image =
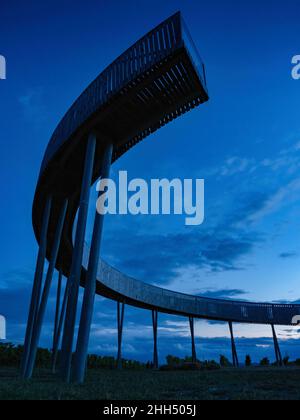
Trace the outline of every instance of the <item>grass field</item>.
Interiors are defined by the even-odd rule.
[[[21,381],[18,377],[16,369],[8,368],[0,368],[0,400],[48,400],[116,400],[120,399],[129,400],[213,400],[265,400],[269,399],[290,400],[300,399],[300,369],[292,368],[281,369],[271,368],[229,369],[206,372],[181,372],[137,371],[99,370],[90,371],[85,385],[66,385],[61,383],[45,370],[39,370],[34,379],[28,382]]]

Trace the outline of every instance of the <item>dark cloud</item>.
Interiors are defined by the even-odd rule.
[[[19,344],[23,342],[27,320],[31,295],[34,274],[32,270],[15,269],[1,275],[0,280],[0,314],[6,317],[7,325],[7,339]],[[56,276],[54,276],[44,321],[43,332],[41,343],[44,345],[49,346],[52,335],[53,327],[56,296],[56,289],[57,285],[56,280]]]
[[[205,232],[201,230],[194,230],[188,233],[161,235],[137,235],[130,238],[130,244],[128,237],[129,231],[123,230],[106,239],[106,255],[108,258],[112,255],[119,268],[125,272],[142,280],[163,284],[170,282],[176,275],[177,270],[191,266],[207,269],[212,272],[240,270],[244,268],[238,264],[241,257],[251,252],[254,246],[260,239],[258,235],[254,234],[232,234],[225,232],[219,232],[215,231],[211,233]]]
[[[30,289],[22,288],[14,288],[12,289],[4,289],[0,290],[0,313],[12,322],[20,322],[20,323],[24,322],[28,312],[28,308],[30,296]]]
[[[283,252],[285,253],[281,253],[279,256],[279,258],[284,259],[288,259],[297,257],[299,255],[295,252]]]
[[[281,335],[292,335],[294,336],[300,334],[300,329],[290,328],[286,329],[284,329],[282,334],[281,332]]]
[[[214,219],[216,223],[212,226],[206,224],[194,229],[186,229],[183,233],[165,234],[152,232],[140,234],[142,225],[138,225],[138,233],[128,227],[124,227],[123,222],[116,225],[112,225],[106,233],[103,249],[105,258],[121,270],[135,277],[148,282],[168,285],[177,274],[178,270],[192,266],[212,272],[233,271],[245,269],[242,258],[250,254],[258,244],[265,240],[263,235],[251,228],[249,221],[253,215],[263,209],[272,193],[251,192],[243,195],[239,194],[239,199],[235,201],[233,209],[227,210],[227,214],[220,210]]]
[[[273,191],[267,192],[254,191],[250,191],[244,192],[238,191],[238,200],[233,200],[234,208],[231,214],[228,218],[227,223],[230,226],[232,226],[240,224],[241,226],[249,220],[255,214],[262,210],[265,206],[269,199],[274,193]]]
[[[234,298],[236,301],[236,297],[247,294],[248,293],[244,290],[240,289],[219,289],[215,290],[198,291],[197,295],[200,296],[215,299],[227,299],[229,300]]]
[[[271,303],[280,304],[296,305],[300,304],[300,299],[297,299],[293,300],[276,300]]]
[[[5,288],[9,288],[13,289],[15,288],[30,287],[32,283],[34,274],[33,270],[20,268],[21,269],[16,269],[8,271],[4,273],[0,276],[0,290],[4,289]]]

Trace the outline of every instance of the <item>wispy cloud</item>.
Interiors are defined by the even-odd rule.
[[[251,252],[255,243],[261,239],[256,233],[232,232],[225,226],[216,226],[212,231],[196,230],[183,233],[163,235],[138,235],[131,239],[130,247],[124,249],[124,243],[127,232],[118,232],[119,238],[124,236],[124,240],[112,241],[106,241],[109,245],[109,254],[120,257],[117,264],[120,269],[138,278],[143,279],[158,284],[166,284],[177,275],[177,270],[185,267],[196,266],[214,272],[243,269],[238,264],[239,259],[243,256]],[[160,252],[156,252],[159,248]]]
[[[30,89],[29,89],[22,95],[18,99],[24,119],[34,127],[39,128],[47,119],[47,108],[45,104],[44,95],[44,89],[40,87],[35,87]]]
[[[33,276],[34,275],[33,270],[29,269],[21,268],[20,269],[16,269],[8,271],[0,275],[0,290],[3,289],[7,289],[26,288],[32,286]]]
[[[267,170],[271,172],[278,172],[283,171],[287,174],[293,174],[299,170],[300,158],[299,152],[300,148],[300,140],[294,140],[291,146],[280,150],[277,154],[260,159],[252,157],[234,155],[226,158],[219,166],[208,170],[207,172],[207,176],[227,177],[231,177],[243,174],[252,174],[261,170]]]
[[[300,188],[300,178],[293,180],[287,184],[279,188],[272,194],[268,198],[265,202],[263,206],[255,212],[250,215],[247,220],[251,223],[257,222],[266,216],[278,210],[283,206],[287,205],[287,203],[291,203],[291,201],[295,201],[299,198]]]
[[[219,170],[219,174],[222,176],[232,176],[238,174],[240,174],[247,171],[251,171],[251,170],[255,165],[255,160],[253,159],[244,158],[236,156],[235,156],[228,158]]]
[[[297,257],[299,255],[295,252],[284,252],[280,254],[279,257],[279,258],[284,259],[288,259]]]
[[[226,299],[230,300],[231,299],[235,299],[248,293],[244,290],[240,289],[210,289],[212,290],[207,290],[199,291],[197,294],[200,296],[215,299]]]

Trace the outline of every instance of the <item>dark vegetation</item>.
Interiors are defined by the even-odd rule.
[[[20,364],[23,351],[23,346],[15,346],[10,343],[0,343],[0,366],[13,367],[18,367]],[[116,366],[116,358],[108,356],[88,355],[88,369],[114,369]],[[43,368],[47,369],[51,367],[52,361],[52,352],[47,349],[43,349],[39,348],[37,354],[36,364],[37,368]],[[122,364],[124,369],[130,369],[139,370],[153,367],[152,362],[143,363],[133,360],[129,360],[123,359]]]
[[[220,358],[218,362],[213,360],[199,361],[192,363],[192,358],[190,357],[180,358],[169,354],[166,358],[166,364],[161,366],[161,370],[195,370],[200,369],[213,370],[217,370],[221,368],[228,368],[232,367],[232,363],[224,355],[220,355]],[[13,367],[19,367],[23,350],[23,346],[16,346],[10,343],[0,343],[0,366]],[[88,357],[88,369],[114,369],[116,366],[116,358],[108,356],[90,355]],[[39,368],[51,368],[52,354],[50,350],[39,348],[37,354],[36,366]],[[122,365],[123,369],[137,370],[152,369],[154,364],[150,361],[144,363],[134,360],[122,359]],[[291,363],[287,355],[283,360],[284,366],[296,366],[300,367],[300,358]],[[275,365],[275,363],[272,364],[268,358],[263,358],[260,362],[260,366],[268,366]],[[244,364],[247,368],[253,365],[250,355],[247,355]]]
[[[57,375],[51,374],[51,352],[44,349],[39,349],[34,378],[29,381],[20,380],[18,368],[22,352],[22,347],[9,344],[0,344],[0,400],[104,400],[237,400],[300,400],[300,359],[291,364],[286,356],[285,361],[286,367],[280,368],[271,365],[269,360],[265,357],[259,365],[253,365],[250,356],[246,356],[245,367],[235,370],[228,359],[224,356],[220,356],[219,363],[211,361],[192,363],[191,358],[187,357],[183,359],[169,355],[164,366],[159,371],[153,370],[152,362],[144,363],[128,360],[123,360],[123,370],[115,370],[116,362],[113,357],[102,357],[94,355],[89,356],[88,364],[89,368],[85,384],[81,385],[68,384],[62,383]]]
[[[300,369],[295,367],[281,368],[259,366],[239,369],[227,368],[209,371],[156,371],[151,369],[135,370],[89,369],[86,381],[83,385],[70,385],[63,383],[47,369],[40,368],[35,370],[34,378],[29,381],[21,381],[18,375],[18,369],[0,367],[0,400],[136,400],[254,400],[300,400]]]

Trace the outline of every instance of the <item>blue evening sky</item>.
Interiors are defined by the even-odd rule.
[[[195,42],[206,64],[210,101],[170,124],[141,143],[114,165],[112,174],[116,179],[119,170],[127,170],[130,178],[205,178],[205,223],[198,227],[184,227],[184,218],[168,216],[107,217],[102,252],[104,258],[118,268],[142,280],[176,290],[216,297],[264,301],[281,301],[294,302],[300,299],[299,274],[300,260],[299,243],[300,177],[300,129],[299,116],[300,82],[291,78],[292,57],[300,52],[300,5],[298,0],[280,0],[246,1],[235,0],[95,1],[13,1],[2,1],[0,15],[0,53],[7,59],[7,80],[0,80],[1,175],[0,312],[8,318],[8,340],[22,343],[37,249],[31,223],[31,206],[41,160],[48,141],[57,123],[82,90],[118,55],[146,32],[177,10],[181,10]],[[124,357],[146,360],[151,358],[152,344],[150,312],[126,307],[124,334]],[[116,303],[97,297],[90,350],[102,354],[114,354],[116,350]],[[191,353],[187,319],[160,315],[159,320],[159,342],[160,362],[168,352],[182,356]],[[197,349],[200,358],[217,358],[220,353],[231,354],[227,325],[198,321],[196,325]],[[236,325],[237,345],[241,359],[249,352],[256,360],[266,355],[274,359],[270,327]],[[277,328],[283,353],[295,358],[300,356],[300,335],[295,329]],[[50,346],[55,288],[54,284],[41,345]],[[96,203],[92,200],[91,215]]]

